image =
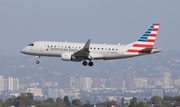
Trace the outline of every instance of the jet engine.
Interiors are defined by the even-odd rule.
[[[79,61],[76,57],[71,54],[73,53],[64,53],[61,55],[61,59],[65,61]]]

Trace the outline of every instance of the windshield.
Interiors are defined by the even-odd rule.
[[[32,43],[27,46],[34,46],[34,44]]]

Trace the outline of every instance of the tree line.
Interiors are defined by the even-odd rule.
[[[12,107],[10,106],[19,107],[29,107],[33,106],[38,107],[94,107],[94,104],[92,104],[88,101],[87,101],[84,103],[81,102],[80,99],[75,99],[70,102],[68,96],[65,96],[64,99],[58,98],[54,101],[54,99],[53,98],[49,98],[43,101],[38,100],[34,100],[34,97],[32,93],[23,93],[16,97],[15,96],[6,100],[7,101],[0,100],[0,107]],[[175,107],[180,106],[180,96],[173,96],[175,97],[169,96],[164,96],[163,100],[162,98],[158,96],[154,96],[149,100],[148,101],[145,97],[144,100],[145,101],[137,101],[137,98],[135,97],[132,98],[129,103],[126,103],[125,99],[123,97],[120,104],[115,101],[109,101],[96,104],[96,107]]]

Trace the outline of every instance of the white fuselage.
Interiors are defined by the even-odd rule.
[[[73,54],[73,53],[78,51],[83,48],[84,44],[85,43],[78,43],[60,42],[51,42],[43,41],[40,41],[32,43],[34,45],[32,46],[28,46],[24,48],[21,52],[25,54],[39,56],[43,56],[58,57],[62,57],[60,56],[64,53],[69,53]],[[94,59],[101,59],[105,60],[114,59],[118,59],[122,58],[127,57],[124,53],[125,53],[124,45],[116,45],[98,44],[90,44],[89,49],[90,53],[89,53],[93,58]]]
[[[25,54],[39,56],[61,57],[62,60],[67,61],[83,61],[82,65],[87,66],[85,65],[93,66],[93,64],[92,60],[99,60],[97,59],[108,60],[117,59],[126,58],[144,55],[156,53],[160,52],[160,50],[155,48],[154,49],[154,44],[159,26],[161,24],[157,23],[153,23],[149,28],[137,41],[130,43],[126,45],[117,45],[97,44],[91,44],[90,42],[91,40],[90,39],[85,43],[79,43],[61,42],[57,42],[41,41],[35,42],[30,44],[21,51],[21,52]],[[37,59],[36,63],[39,64],[39,62]],[[89,62],[85,61],[88,60],[89,60]]]

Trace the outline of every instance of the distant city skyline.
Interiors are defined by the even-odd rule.
[[[106,0],[81,1],[45,1],[41,0],[35,1],[10,1],[2,0],[0,3],[0,47],[1,49],[0,54],[12,56],[17,55],[21,55],[20,50],[25,46],[32,42],[41,40],[60,41],[81,42],[83,43],[90,39],[92,40],[92,43],[96,43],[119,44],[117,43],[125,44],[136,40],[139,36],[143,34],[148,27],[153,23],[157,22],[161,24],[155,45],[163,50],[180,50],[176,47],[180,45],[179,39],[180,17],[179,11],[180,7],[179,8],[180,0],[168,1],[156,1],[154,0],[150,2],[140,0],[136,1],[110,1]]]
[[[69,81],[65,83],[63,83],[58,81],[58,78],[57,80],[53,82],[52,80],[46,80],[45,78],[42,78],[39,81],[34,81],[28,83],[18,82],[24,80],[19,80],[18,78],[8,77],[7,79],[3,79],[4,77],[0,75],[0,82],[1,82],[0,86],[1,90],[0,91],[0,95],[9,91],[10,95],[18,95],[22,92],[26,92],[33,93],[34,97],[45,98],[44,96],[47,96],[47,98],[51,98],[55,99],[59,97],[63,97],[67,95],[72,98],[75,99],[80,98],[83,93],[79,90],[83,90],[83,92],[92,93],[90,94],[97,93],[97,95],[99,91],[116,91],[120,91],[119,94],[121,91],[126,94],[122,97],[128,97],[129,94],[134,93],[144,93],[152,90],[152,94],[148,94],[151,96],[146,95],[143,97],[151,97],[157,95],[163,98],[164,95],[167,95],[171,89],[177,91],[172,91],[172,93],[176,92],[177,94],[179,89],[180,91],[180,75],[179,78],[175,80],[171,79],[171,73],[169,72],[165,72],[163,73],[161,78],[134,78],[133,83],[134,84],[130,86],[131,82],[130,85],[126,80],[126,78],[123,78],[123,75],[130,75],[127,73],[128,74],[123,74],[119,72],[113,72],[109,79],[103,78],[96,78],[86,77],[79,75],[68,76],[62,75],[62,76],[66,77],[61,80],[62,81]],[[100,83],[98,85],[97,83],[98,79]],[[162,84],[157,84],[158,82],[162,82]],[[42,79],[44,80],[43,84],[41,82]],[[118,96],[114,96],[115,99]],[[44,86],[42,88],[41,85],[42,85]],[[103,95],[102,92],[101,95]]]

